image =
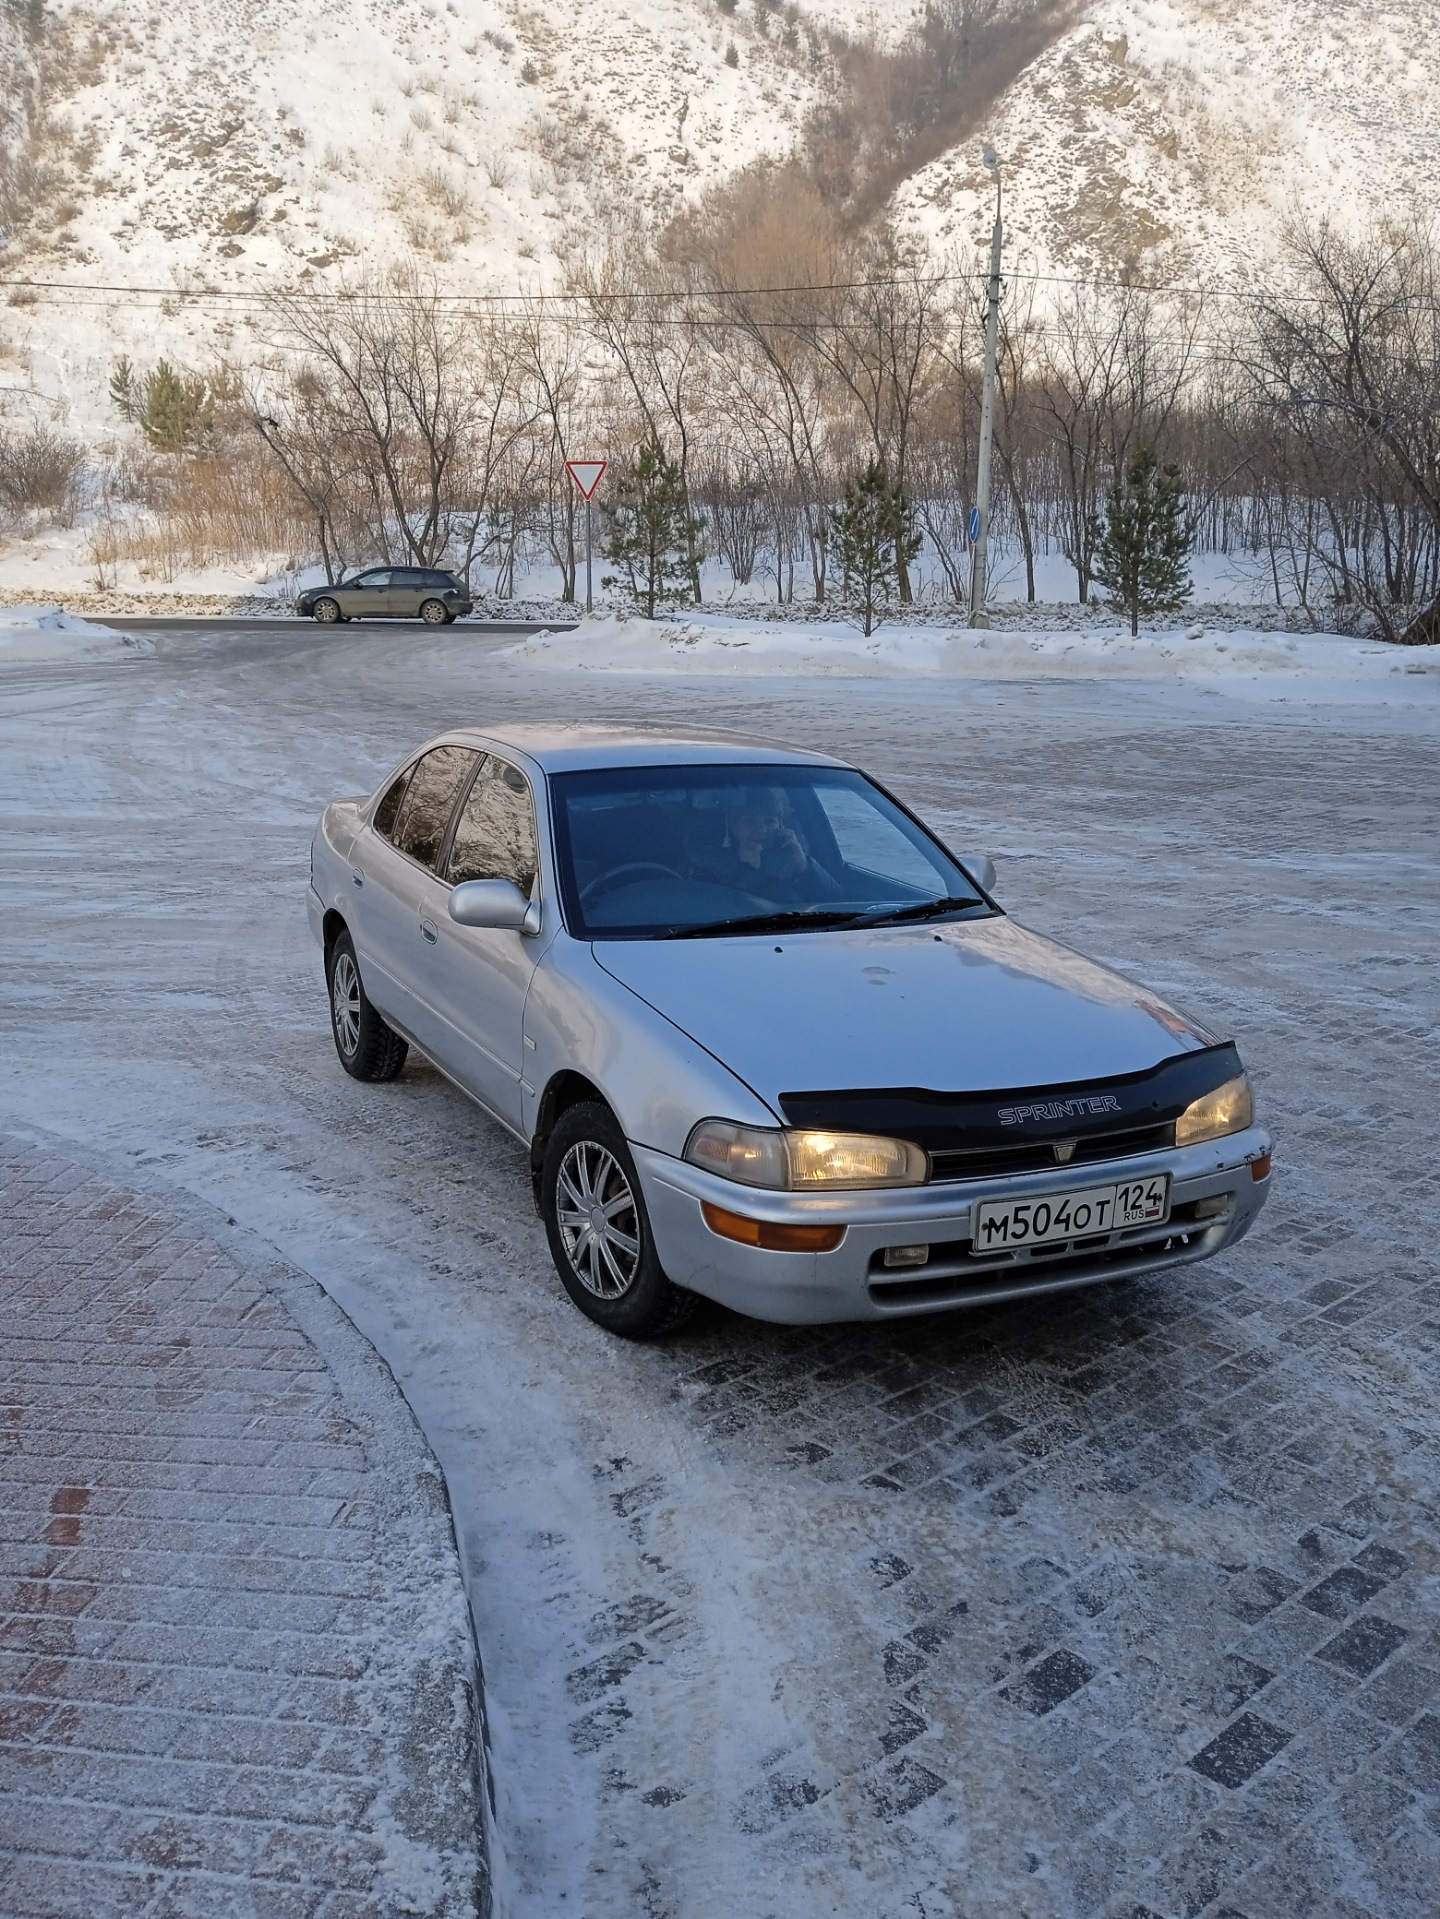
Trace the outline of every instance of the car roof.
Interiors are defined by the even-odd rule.
[[[743,764],[847,765],[834,756],[743,733],[698,728],[678,731],[581,723],[523,724],[455,729],[445,738],[512,750],[528,757],[547,773],[576,770],[637,766]]]

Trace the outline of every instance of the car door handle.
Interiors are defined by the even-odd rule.
[[[428,943],[435,944],[438,939],[438,929],[434,922],[423,917],[420,922],[420,929],[421,935]]]

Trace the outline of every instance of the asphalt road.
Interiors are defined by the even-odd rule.
[[[1151,1915],[1429,1919],[1440,1874],[1440,1550],[1436,1126],[1439,760],[1425,722],[1396,711],[1260,707],[1156,685],[653,678],[519,669],[461,632],[161,631],[155,656],[80,668],[8,668],[2,681],[0,1120],[202,1195],[320,1279],[389,1360],[449,1477],[486,1668],[507,1911],[538,1915]],[[335,1065],[303,903],[309,831],[324,799],[364,789],[426,733],[457,721],[565,715],[733,724],[857,757],[962,845],[995,855],[1001,900],[1026,921],[1136,975],[1239,1040],[1278,1141],[1272,1203],[1251,1240],[1210,1267],[996,1311],[891,1326],[783,1331],[709,1309],[672,1344],[638,1349],[606,1340],[563,1300],[532,1213],[522,1151],[419,1061],[393,1087],[358,1088]]]
[[[281,615],[258,622],[253,619],[223,616],[196,616],[108,615],[99,623],[117,630],[161,634],[185,632],[197,634],[212,633],[231,635],[262,633],[308,634],[319,639],[326,633],[312,619]],[[578,622],[506,621],[465,620],[456,623],[456,631],[493,637],[511,637],[544,631],[559,632],[571,631]],[[420,621],[385,621],[382,626],[387,631],[427,634],[433,630]],[[373,631],[383,623],[357,621],[333,631],[335,637],[353,637],[346,627]]]

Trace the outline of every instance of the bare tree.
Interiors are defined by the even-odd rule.
[[[1440,643],[1440,263],[1433,231],[1418,218],[1351,238],[1326,224],[1294,226],[1287,237],[1293,276],[1288,283],[1255,298],[1254,346],[1249,363],[1261,403],[1304,475],[1303,545],[1329,579],[1334,599],[1362,605],[1387,640]]]
[[[883,230],[865,256],[865,273],[853,284],[827,289],[815,303],[815,314],[805,332],[812,351],[851,395],[866,425],[876,462],[887,469],[899,493],[910,496],[910,446],[917,411],[942,374],[942,342],[949,322],[947,285],[942,279],[905,260],[893,236]],[[907,557],[903,549],[897,556],[898,597],[903,604],[913,601],[913,589]]]
[[[620,240],[601,258],[579,263],[572,278],[583,297],[594,334],[622,375],[648,440],[673,451],[681,482],[688,490],[703,410],[708,363],[688,296],[692,291],[683,268],[668,267],[632,238]],[[694,602],[701,600],[699,522],[691,515],[687,563]]]
[[[1116,289],[1082,286],[1073,290],[1046,323],[1040,376],[1042,404],[1058,470],[1060,546],[1076,572],[1079,601],[1089,602],[1097,524],[1104,494],[1140,437],[1161,445],[1193,365],[1201,310],[1196,300],[1163,296],[1129,284]]]

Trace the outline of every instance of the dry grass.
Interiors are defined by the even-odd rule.
[[[430,204],[453,220],[462,219],[471,212],[471,201],[464,183],[456,180],[444,168],[433,166],[424,170],[419,177],[420,186]]]
[[[111,474],[112,496],[97,520],[88,542],[96,588],[113,585],[118,564],[134,564],[143,578],[171,582],[181,572],[215,566],[241,567],[307,552],[315,539],[304,511],[257,439],[232,441],[205,458],[132,460]],[[132,510],[122,518],[115,507],[127,501]]]

